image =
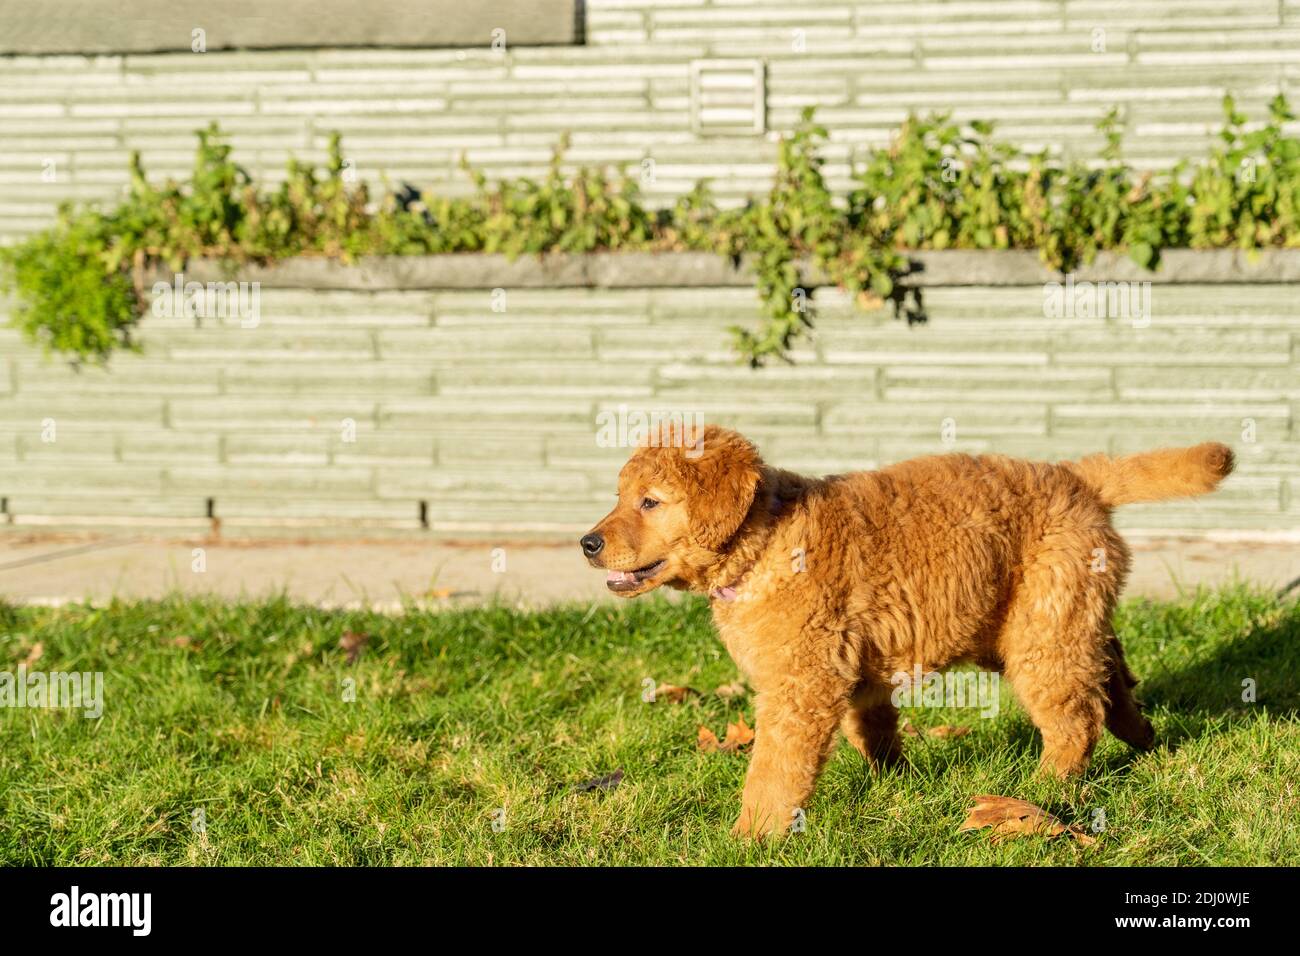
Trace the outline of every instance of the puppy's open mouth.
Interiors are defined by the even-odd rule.
[[[607,575],[607,586],[610,590],[617,591],[632,590],[659,572],[665,566],[666,558],[643,568],[631,571],[624,571],[610,570]]]

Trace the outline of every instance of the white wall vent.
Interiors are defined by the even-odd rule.
[[[691,62],[691,114],[693,131],[701,135],[762,135],[766,129],[765,67],[762,60],[699,60]]]

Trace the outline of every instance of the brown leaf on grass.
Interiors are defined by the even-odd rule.
[[[704,725],[700,726],[697,735],[697,747],[704,752],[737,752],[752,743],[754,739],[754,731],[746,724],[742,713],[735,722],[727,725],[725,738],[720,742],[715,734]]]
[[[716,735],[705,725],[700,725],[697,734],[697,746],[700,751],[705,752],[715,752],[719,750],[720,746],[720,742]]]
[[[43,643],[39,641],[33,644],[22,661],[22,665],[26,667],[31,667],[43,657],[44,652]]]
[[[349,665],[355,664],[370,639],[370,635],[362,633],[348,631],[343,634],[339,641],[339,647],[345,651],[347,656],[347,661]]]
[[[654,689],[654,701],[663,700],[670,703],[682,703],[689,695],[699,693],[692,688],[668,684],[661,684]]]
[[[1088,835],[1078,826],[1064,824],[1056,817],[1033,804],[1019,799],[987,794],[975,796],[975,803],[958,832],[992,828],[994,842],[1025,835],[1037,834],[1052,838],[1064,834],[1070,836],[1081,846],[1088,846],[1095,843],[1095,838]]]
[[[952,738],[964,736],[970,732],[971,728],[967,726],[951,725],[942,725],[929,728],[923,731],[905,719],[899,728],[899,732],[905,735],[916,737],[924,735],[939,738]]]
[[[927,734],[932,737],[945,738],[954,738],[964,736],[972,730],[969,726],[949,725],[942,725],[933,727],[928,729]]]
[[[624,778],[624,771],[620,768],[607,775],[591,779],[578,784],[574,788],[579,792],[588,792],[594,790],[608,791],[616,789]]]
[[[741,696],[747,693],[747,689],[743,683],[739,681],[734,682],[717,687],[713,693],[717,696],[726,699]]]
[[[753,729],[747,726],[742,713],[737,719],[737,723],[727,724],[726,735],[721,747],[725,750],[736,751],[753,742],[755,735]]]

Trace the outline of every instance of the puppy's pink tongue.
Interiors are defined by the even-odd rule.
[[[634,580],[634,576],[632,572],[624,571],[616,571],[610,570],[607,575],[607,583],[617,583],[630,582]]]

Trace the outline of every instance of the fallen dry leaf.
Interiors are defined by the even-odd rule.
[[[715,689],[714,694],[717,696],[725,699],[744,695],[747,691],[745,686],[741,681],[737,681],[720,686]]]
[[[970,732],[971,728],[967,726],[951,725],[941,725],[930,728],[927,732],[929,736],[941,738],[954,738],[964,736]]]
[[[22,662],[25,667],[30,667],[42,658],[44,652],[43,643],[38,641],[29,650]]]
[[[339,640],[339,647],[346,652],[348,665],[355,664],[370,639],[368,634],[347,631]]]
[[[700,751],[705,752],[716,752],[720,746],[720,742],[715,734],[706,725],[699,725],[697,736],[697,746]]]
[[[725,738],[722,745],[723,750],[738,750],[753,742],[755,735],[753,729],[747,726],[742,714],[737,719],[736,723],[728,724]]]
[[[1078,826],[1067,826],[1054,816],[1033,804],[1019,799],[987,794],[975,796],[975,803],[958,832],[989,828],[993,829],[993,842],[1024,835],[1038,834],[1052,838],[1066,833],[1082,846],[1095,844],[1095,838],[1087,834]]]
[[[655,688],[654,697],[655,701],[663,700],[672,703],[681,703],[691,694],[699,693],[690,687],[667,684],[662,684]]]
[[[588,792],[594,790],[606,791],[616,789],[624,777],[624,771],[620,768],[610,774],[585,781],[576,785],[575,789],[579,792]]]
[[[737,719],[737,723],[728,723],[725,738],[720,742],[715,734],[704,725],[700,726],[697,735],[697,747],[704,752],[737,752],[754,741],[754,731],[746,724],[742,713]]]
[[[955,725],[940,725],[925,730],[924,735],[939,738],[952,738],[964,736],[971,731],[971,727]],[[899,732],[905,735],[916,737],[922,736],[923,731],[905,719],[899,728]]]

